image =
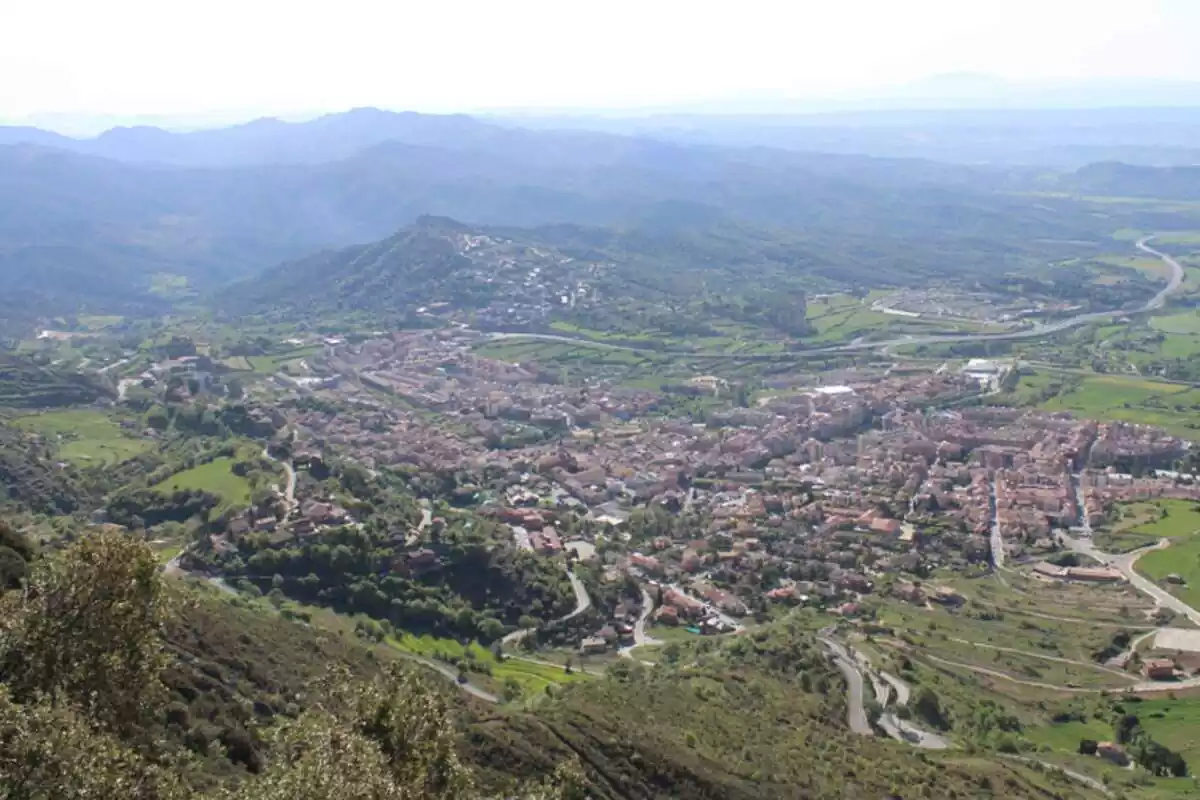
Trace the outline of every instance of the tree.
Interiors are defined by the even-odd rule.
[[[19,588],[23,580],[27,569],[25,560],[16,551],[9,547],[0,545],[0,590]]]
[[[0,601],[0,670],[16,701],[22,702],[44,695],[54,705],[71,702],[104,729],[123,736],[134,735],[157,714],[166,695],[159,676],[167,663],[160,637],[165,608],[163,580],[153,551],[147,544],[123,533],[105,532],[84,538],[56,556],[36,562],[25,593],[10,593]]]
[[[498,620],[492,617],[487,617],[480,622],[478,627],[481,638],[485,641],[495,641],[500,639],[504,634],[504,625]]]
[[[918,692],[913,704],[913,711],[918,717],[931,725],[940,729],[946,729],[948,726],[941,709],[939,699],[930,687],[922,687]]]
[[[133,750],[110,735],[97,731],[72,708],[53,704],[46,696],[21,704],[14,702],[6,686],[0,685],[0,795],[8,800],[90,800],[94,798],[129,798],[133,800],[182,800],[190,796],[169,761],[163,765],[151,764]]]

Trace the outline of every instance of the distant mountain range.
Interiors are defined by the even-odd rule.
[[[0,200],[0,301],[13,310],[11,323],[26,327],[31,318],[88,310],[121,313],[154,312],[190,291],[193,297],[311,253],[381,240],[424,215],[444,216],[475,225],[539,229],[555,225],[606,227],[655,244],[657,263],[683,269],[671,247],[758,267],[776,257],[742,259],[741,245],[759,254],[762,241],[795,243],[805,255],[795,263],[833,265],[848,282],[883,278],[899,285],[946,272],[996,271],[1018,261],[1061,257],[1068,242],[1094,241],[1111,224],[1064,200],[1051,207],[1020,192],[1071,185],[1040,168],[959,165],[923,159],[803,152],[791,149],[797,128],[747,125],[757,139],[780,137],[779,148],[711,142],[741,139],[738,129],[677,130],[666,138],[593,131],[518,128],[463,116],[431,116],[364,109],[302,123],[265,120],[224,129],[176,134],[153,128],[115,129],[93,139],[75,139],[28,128],[0,128]],[[855,128],[862,137],[896,137],[898,130],[881,123]],[[733,248],[720,231],[754,229]],[[1014,117],[984,115],[999,125],[1035,125]],[[834,129],[805,128],[805,135],[836,136]],[[957,126],[975,137],[983,129],[962,121]],[[1126,118],[1113,111],[1112,126],[1120,128]],[[1191,112],[1172,111],[1184,126]]]
[[[895,89],[885,99],[829,102],[774,100],[676,107],[626,113],[510,113],[484,116],[432,115],[364,108],[298,121],[265,118],[225,127],[179,132],[151,126],[113,127],[92,138],[75,138],[32,126],[0,126],[0,144],[32,144],[133,163],[197,167],[315,164],[351,157],[362,150],[388,142],[505,154],[549,147],[549,154],[624,147],[613,137],[637,137],[681,144],[744,148],[753,147],[956,162],[1076,168],[1095,161],[1114,160],[1157,166],[1200,163],[1200,83],[1140,81],[1025,85],[970,75],[950,76]]]

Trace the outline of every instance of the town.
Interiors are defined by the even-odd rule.
[[[568,387],[533,363],[505,363],[473,352],[484,336],[468,330],[445,329],[380,336],[353,344],[327,337],[304,377],[280,374],[255,391],[271,396],[277,422],[294,441],[290,462],[301,471],[333,455],[366,467],[457,476],[452,502],[508,525],[515,546],[548,555],[602,559],[612,580],[624,574],[653,590],[655,609],[629,607],[578,644],[589,654],[630,643],[641,610],[662,624],[684,624],[704,633],[737,630],[743,618],[778,606],[815,605],[851,617],[887,574],[921,576],[943,567],[966,573],[999,564],[1024,564],[1043,579],[1108,583],[1126,580],[1120,572],[1103,564],[1058,566],[1046,560],[1065,550],[1064,534],[1086,535],[1120,504],[1158,498],[1200,501],[1200,482],[1173,470],[1189,443],[1147,425],[1077,419],[1069,415],[986,405],[981,402],[1012,365],[972,360],[960,370],[900,371],[892,375],[838,373],[847,383],[776,386],[757,393],[746,405],[711,412],[703,422],[665,415],[663,393],[594,381]],[[276,543],[354,522],[329,496],[288,496],[276,505],[283,519],[238,517],[213,542],[223,548],[251,530],[266,531]],[[894,592],[953,604],[962,600],[950,587],[916,590],[908,583]],[[407,565],[419,568],[434,555],[412,530]],[[698,393],[728,391],[726,381],[699,375],[692,383]]]

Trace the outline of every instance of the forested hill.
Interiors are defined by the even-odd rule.
[[[1164,200],[1200,200],[1200,166],[1181,166],[1161,167],[1141,166],[1112,162],[1089,165],[1063,177],[1060,182],[1068,190],[1090,195],[1153,198]]]
[[[832,157],[763,149],[737,150],[589,133],[519,131],[450,118],[435,123],[408,124],[402,137],[371,144],[371,135],[356,139],[365,149],[312,149],[330,160],[210,167],[166,167],[119,161],[33,144],[0,145],[0,292],[20,299],[24,317],[78,312],[135,314],[159,312],[176,297],[161,290],[165,284],[192,296],[309,253],[381,239],[424,214],[449,216],[476,225],[535,227],[564,224],[665,232],[730,224],[768,230],[781,242],[798,239],[831,263],[856,264],[869,273],[890,258],[897,273],[995,269],[1003,259],[1037,258],[1041,263],[1063,254],[1064,242],[1094,241],[1108,232],[1105,224],[1064,199],[1053,206],[1003,191],[1016,178],[1003,171],[857,156]]]
[[[290,321],[358,315],[382,323],[417,325],[448,314],[491,328],[529,329],[557,321],[616,330],[644,326],[696,331],[718,317],[779,328],[787,335],[802,333],[803,323],[782,324],[772,309],[801,295],[831,289],[928,285],[931,280],[970,288],[994,285],[1002,292],[1008,276],[1044,272],[1047,259],[1089,253],[1091,245],[1077,241],[1026,240],[998,229],[989,237],[968,230],[886,235],[762,226],[737,221],[724,212],[675,200],[638,225],[605,227],[564,224],[525,228],[470,225],[443,217],[424,217],[379,242],[326,251],[281,265],[217,293],[211,303],[217,313],[232,317],[263,316]]]

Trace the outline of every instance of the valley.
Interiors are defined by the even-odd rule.
[[[241,129],[29,141],[1,128],[0,275],[5,309],[0,367],[0,726],[47,781],[108,781],[77,795],[56,788],[34,797],[111,796],[126,774],[144,775],[148,800],[309,797],[732,798],[847,797],[1173,798],[1194,795],[1200,752],[1190,732],[1200,680],[1200,418],[1199,207],[1193,202],[1190,167],[943,163],[518,126],[480,119],[356,110],[303,123],[264,122],[253,140]],[[66,764],[90,748],[98,760],[90,778]],[[0,794],[15,768],[0,754]]]

